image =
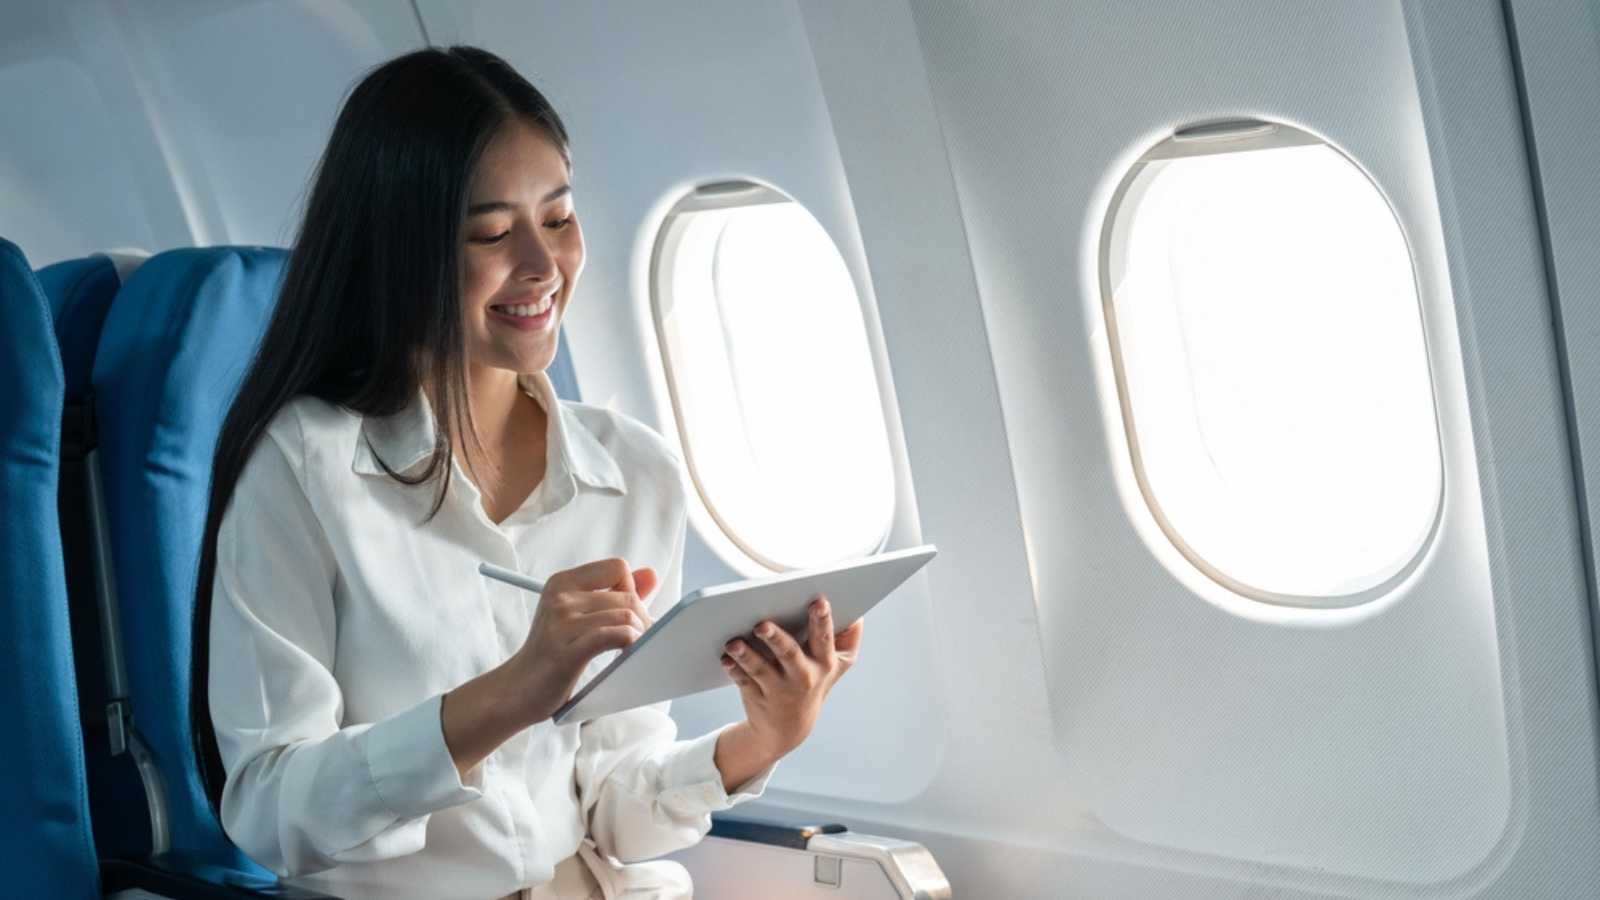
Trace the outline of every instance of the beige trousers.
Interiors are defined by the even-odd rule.
[[[598,853],[587,839],[575,854],[556,865],[552,880],[544,884],[509,894],[500,900],[631,900],[691,900],[692,889],[687,872],[676,862],[662,861],[622,865]]]
[[[605,900],[602,888],[579,854],[575,854],[555,866],[553,880],[535,887],[523,889],[508,895],[501,900]]]

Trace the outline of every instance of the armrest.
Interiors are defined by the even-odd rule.
[[[949,900],[953,889],[932,855],[923,845],[909,841],[854,832],[839,824],[814,824],[804,820],[713,814],[709,836],[723,842],[709,841],[674,855],[691,870],[697,886],[697,895],[708,898],[783,895],[797,897],[899,898],[903,900]]]
[[[713,813],[709,836],[785,847],[802,850],[806,849],[811,838],[819,834],[835,834],[847,832],[843,824],[803,824],[786,822],[771,818],[759,819]]]
[[[838,834],[820,835],[808,844],[808,850],[822,858],[835,857],[875,862],[893,885],[900,897],[918,900],[951,900],[953,893],[949,882],[930,852],[918,843],[896,839],[848,832]],[[819,876],[823,868],[819,865]]]
[[[100,867],[103,894],[110,896],[119,891],[138,889],[173,900],[301,900],[338,900],[327,895],[241,872],[168,855],[164,855],[143,861],[112,859],[101,860]]]

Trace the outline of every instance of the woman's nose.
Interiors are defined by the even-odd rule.
[[[519,257],[516,275],[524,279],[536,281],[547,281],[554,277],[557,268],[554,255],[538,234],[527,236],[520,244],[518,248]]]

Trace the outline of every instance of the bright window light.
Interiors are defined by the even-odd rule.
[[[769,188],[741,184],[692,194],[667,217],[655,259],[655,312],[685,460],[706,508],[728,538],[753,562],[774,570],[808,567],[877,551],[887,533],[894,502],[894,479],[879,390],[856,290],[845,263],[821,224],[799,204]]]
[[[1212,134],[1202,141],[1169,140],[1152,151],[1131,172],[1109,214],[1104,249],[1105,306],[1124,420],[1139,486],[1160,527],[1188,559],[1224,585],[1255,599],[1300,605],[1344,605],[1372,597],[1410,571],[1432,532],[1441,502],[1442,468],[1420,309],[1411,259],[1399,222],[1372,181],[1340,152],[1301,131],[1256,122],[1239,141]]]

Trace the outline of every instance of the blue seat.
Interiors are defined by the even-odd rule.
[[[0,707],[18,727],[11,729],[0,785],[0,808],[7,810],[7,826],[0,830],[0,864],[8,896],[99,897],[99,877],[90,823],[64,569],[57,514],[57,493],[61,419],[66,386],[47,302],[20,249],[0,239],[0,521],[0,646]]]
[[[125,278],[142,262],[142,258],[121,254],[97,254],[87,257],[59,262],[40,269],[35,274],[49,304],[57,342],[60,349],[66,382],[67,401],[86,396],[89,391],[95,353],[109,309]]]
[[[151,818],[147,796],[159,796],[159,787],[145,785],[137,761],[148,758],[132,731],[126,702],[125,673],[107,653],[108,641],[119,640],[113,597],[101,597],[102,583],[97,577],[103,547],[95,540],[99,499],[91,472],[96,445],[91,384],[93,362],[107,312],[124,279],[144,257],[98,254],[48,265],[35,274],[50,306],[66,387],[61,436],[59,510],[80,715],[89,785],[89,805],[96,846],[101,856],[139,860],[163,848],[164,838],[155,834],[159,818]]]
[[[270,881],[274,878],[229,843],[212,813],[198,777],[187,714],[192,601],[213,449],[223,418],[270,315],[286,254],[271,248],[176,249],[152,256],[127,281],[109,310],[94,359],[92,376],[102,476],[131,704],[165,786],[165,815],[172,853],[190,862],[213,865]]]
[[[166,813],[172,853],[188,862],[221,867],[267,881],[273,878],[229,842],[209,807],[194,754],[187,706],[194,590],[215,444],[225,416],[268,323],[287,255],[275,248],[215,247],[166,251],[147,259],[123,286],[106,317],[93,367],[97,428],[131,703],[166,786]],[[550,374],[559,391],[577,396],[570,358],[564,342]]]

